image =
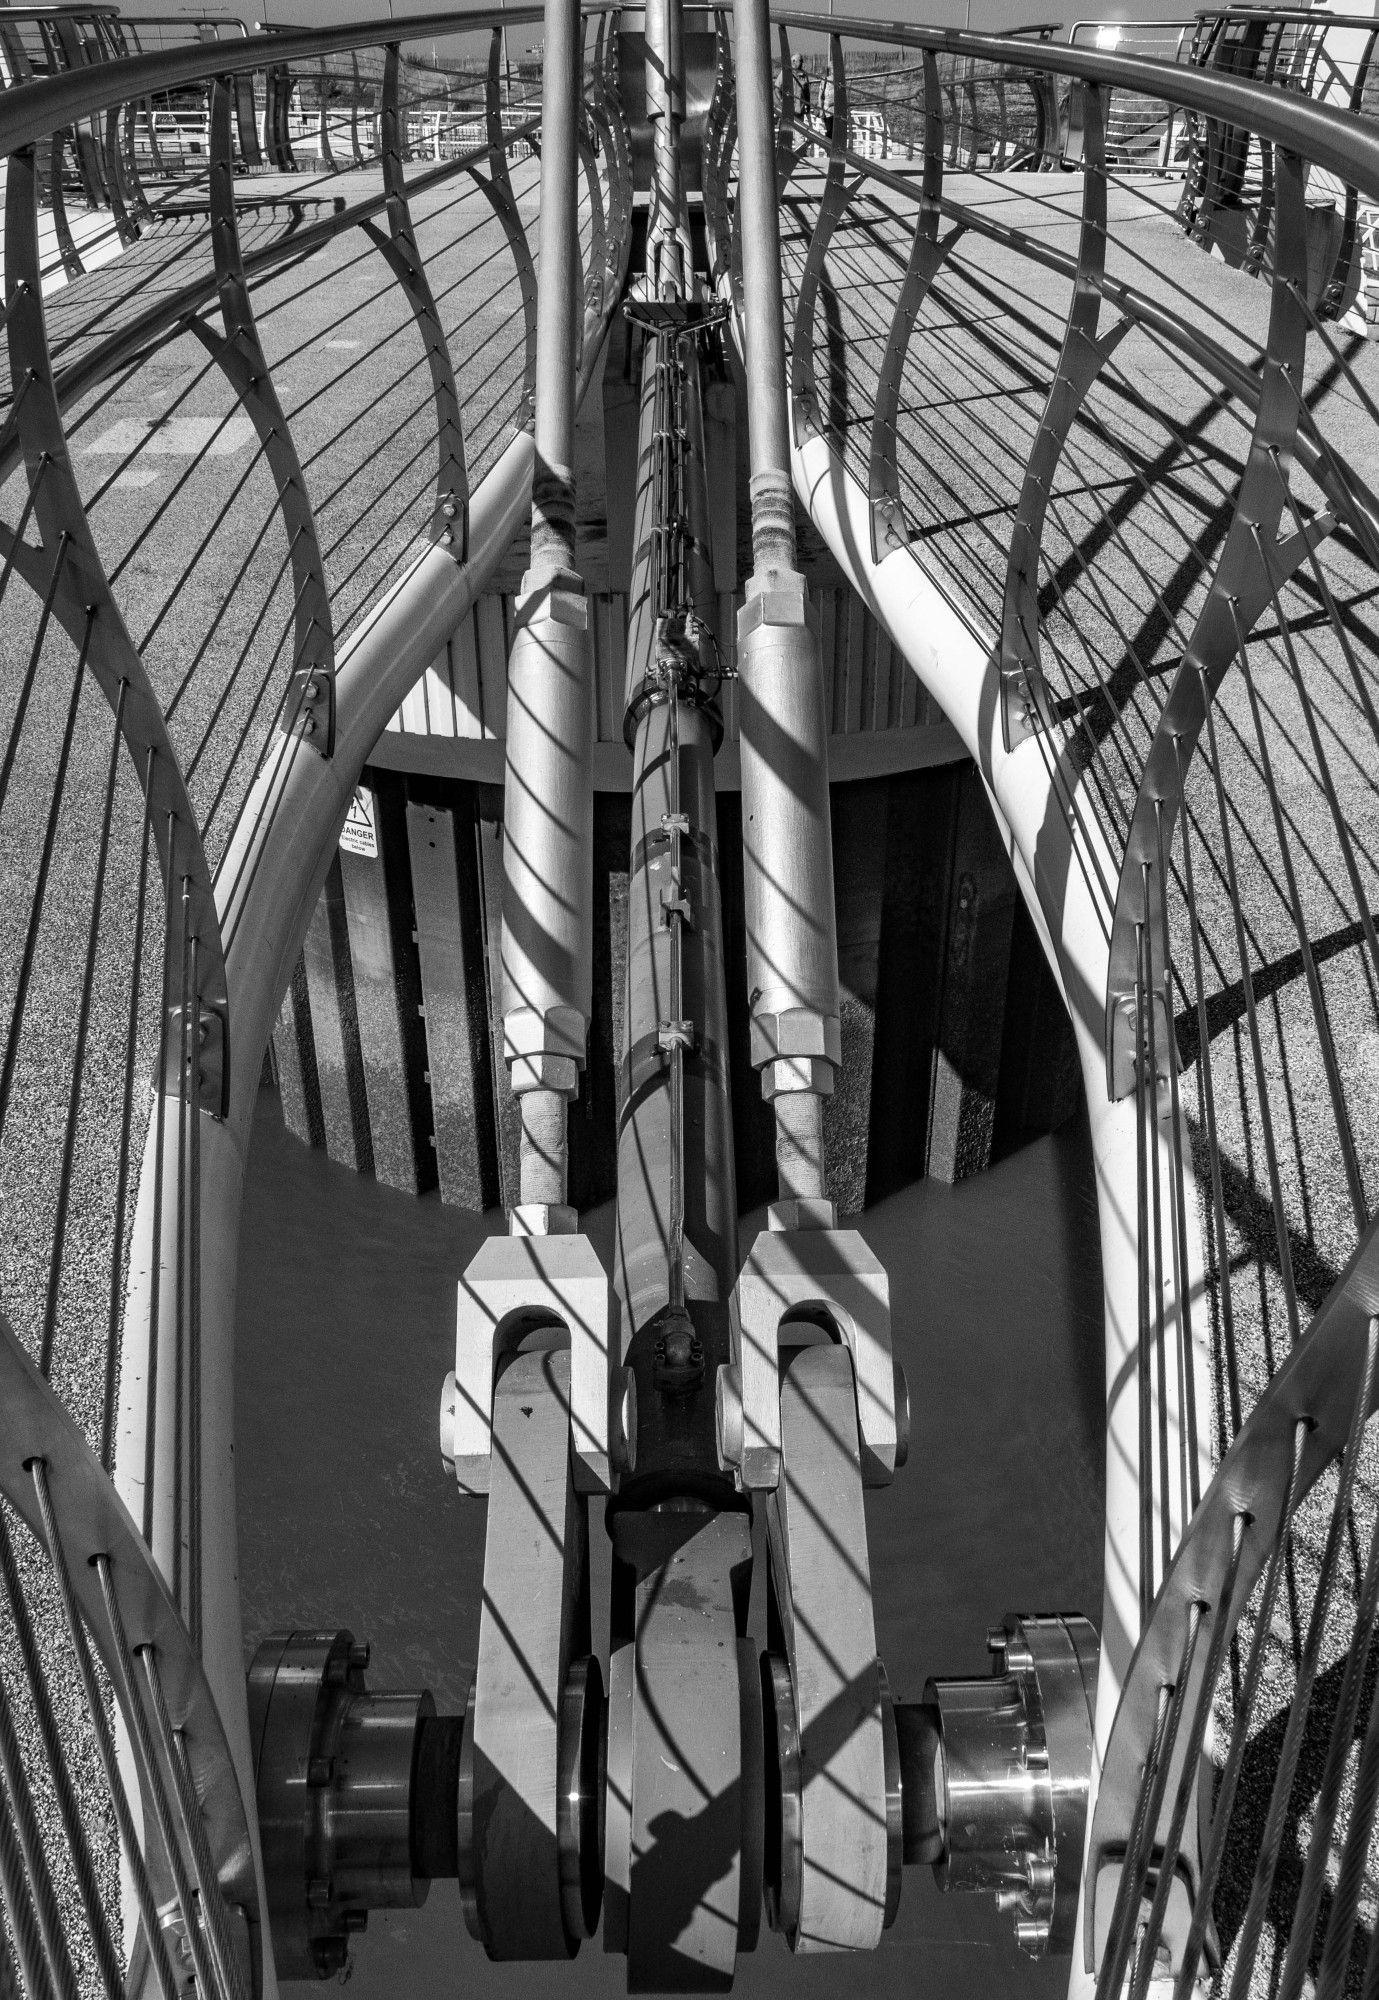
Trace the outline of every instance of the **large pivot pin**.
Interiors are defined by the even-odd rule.
[[[365,1928],[370,1909],[418,1907],[425,1902],[432,1878],[456,1877],[456,1802],[462,1719],[438,1716],[429,1692],[374,1693],[366,1685],[369,1645],[355,1643],[349,1630],[278,1633],[262,1642],[248,1672],[248,1699],[269,1915],[278,1974],[285,1979],[324,1978],[346,1970],[351,1937]]]

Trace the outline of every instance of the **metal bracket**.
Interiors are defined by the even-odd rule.
[[[611,1411],[617,1309],[608,1276],[587,1237],[574,1234],[490,1238],[474,1257],[460,1282],[457,1303],[455,1368],[444,1384],[441,1421],[442,1454],[452,1466],[462,1493],[483,1494],[491,1490],[494,1389],[503,1364],[528,1336],[543,1327],[564,1329],[570,1352],[570,1433],[580,1491],[610,1491],[615,1467],[610,1463],[610,1417],[616,1427],[621,1419]],[[611,1456],[620,1455],[622,1439],[612,1436]]]
[[[898,1412],[896,1370],[892,1352],[888,1274],[857,1231],[828,1228],[762,1231],[745,1260],[731,1299],[732,1366],[720,1371],[717,1390],[720,1463],[748,1490],[771,1490],[779,1482],[781,1462],[780,1393],[783,1323],[792,1316],[819,1327],[821,1337],[834,1336],[852,1355],[865,1485],[887,1485],[904,1457],[903,1410]]]

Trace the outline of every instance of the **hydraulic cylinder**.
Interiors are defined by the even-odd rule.
[[[505,1058],[513,1090],[522,1101],[520,1196],[514,1226],[529,1234],[574,1228],[567,1202],[565,1111],[584,1065],[592,986],[592,661],[585,590],[575,565],[574,421],[582,280],[577,232],[577,127],[581,24],[578,0],[551,0],[546,9],[540,237],[543,281],[539,293],[531,563],[519,595],[508,676],[501,952]]]
[[[633,600],[630,619],[626,728],[633,746],[634,768],[619,1155],[617,1283],[624,1306],[626,1359],[637,1378],[638,1477],[721,1485],[714,1442],[713,1385],[717,1366],[728,1354],[727,1301],[736,1271],[736,1198],[727,1061],[727,1023],[713,757],[722,728],[712,699],[718,676],[709,566],[696,337],[669,329],[649,335],[645,349]]]
[[[817,623],[797,561],[790,476],[788,411],[768,16],[765,0],[748,0],[738,15],[740,201],[754,564],[738,626],[745,902],[752,1059],[776,1108],[778,1169],[783,1200],[820,1200],[825,1192],[821,1110],[840,1060],[839,1006],[823,673]]]

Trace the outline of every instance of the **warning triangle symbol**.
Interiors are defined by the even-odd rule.
[[[370,859],[376,859],[378,854],[374,800],[366,788],[360,787],[355,789],[339,838],[339,846],[346,851]]]

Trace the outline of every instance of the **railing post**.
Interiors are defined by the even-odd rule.
[[[942,92],[935,53],[927,49],[923,56],[925,95],[925,142],[921,200],[908,264],[897,298],[888,342],[878,375],[869,453],[872,559],[878,562],[909,539],[897,465],[897,428],[901,383],[913,326],[940,267],[964,229],[959,221],[941,241],[938,234],[942,200],[944,153],[944,125]]]
[[[276,486],[293,575],[295,636],[291,682],[278,721],[284,732],[302,737],[323,756],[332,755],[335,724],[335,652],[333,623],[320,542],[306,481],[258,334],[251,298],[244,274],[235,203],[231,146],[231,97],[225,80],[212,85],[210,104],[210,203],[214,258],[225,337],[219,340],[204,320],[197,318],[192,327],[235,389],[254,426]]]
[[[1105,161],[1106,94],[1098,84],[1082,84],[1074,90],[1076,121],[1082,134],[1083,208],[1077,273],[1060,357],[1026,467],[1012,534],[1004,595],[1000,662],[1003,742],[1008,752],[1037,728],[1046,698],[1041,666],[1039,572],[1044,525],[1060,459],[1087,394],[1132,321],[1125,316],[1098,339],[1105,260],[1107,200]]]
[[[817,624],[796,557],[767,0],[749,0],[738,12],[739,225],[742,252],[754,566],[738,628],[745,892],[752,1059],[775,1111],[782,1199],[818,1202],[824,1195],[822,1109],[840,1059],[839,1001],[822,661]],[[835,40],[835,77],[841,81],[841,60]]]
[[[524,375],[519,421],[530,422],[534,410],[537,355],[537,282],[530,246],[512,189],[503,130],[500,79],[501,29],[492,31],[486,89],[486,126],[488,141],[489,176],[487,180],[472,167],[469,171],[491,205],[502,228],[514,260],[522,304],[524,332]]]
[[[850,201],[845,154],[848,145],[849,117],[845,69],[840,40],[836,34],[830,38],[830,65],[833,94],[833,119],[828,174],[798,289],[792,345],[790,387],[797,441],[812,424],[823,428],[815,381],[814,350],[815,313],[831,238]]]
[[[574,432],[583,296],[577,220],[581,24],[578,0],[547,0],[542,106],[540,260],[536,334],[536,392],[531,561],[517,604],[517,626],[509,664],[502,940],[505,1058],[522,1113],[520,1199],[512,1226],[539,1235],[574,1226],[567,1204],[566,1110],[585,1060],[592,982],[592,794],[589,775],[593,696],[587,600],[576,566]]]
[[[386,54],[380,127],[380,159],[387,198],[388,236],[367,220],[362,226],[382,252],[408,299],[426,351],[433,391],[439,455],[437,492],[431,530],[433,537],[451,546],[459,561],[466,558],[469,490],[461,412],[449,349],[416,240],[406,191],[398,113],[400,56],[397,44],[391,44]]]
[[[1298,155],[1277,149],[1278,205],[1271,315],[1254,430],[1226,542],[1160,715],[1143,767],[1122,863],[1110,942],[1105,1034],[1108,1096],[1115,1101],[1133,1090],[1147,1032],[1136,1006],[1137,926],[1145,927],[1152,967],[1166,964],[1166,888],[1158,864],[1160,832],[1167,852],[1183,802],[1185,777],[1218,687],[1237,661],[1248,672],[1243,644],[1278,588],[1336,524],[1330,514],[1322,512],[1288,534],[1281,534],[1288,470],[1297,440],[1308,325],[1304,163]],[[1171,1047],[1171,1026],[1161,1013],[1158,1046],[1167,1062]]]

